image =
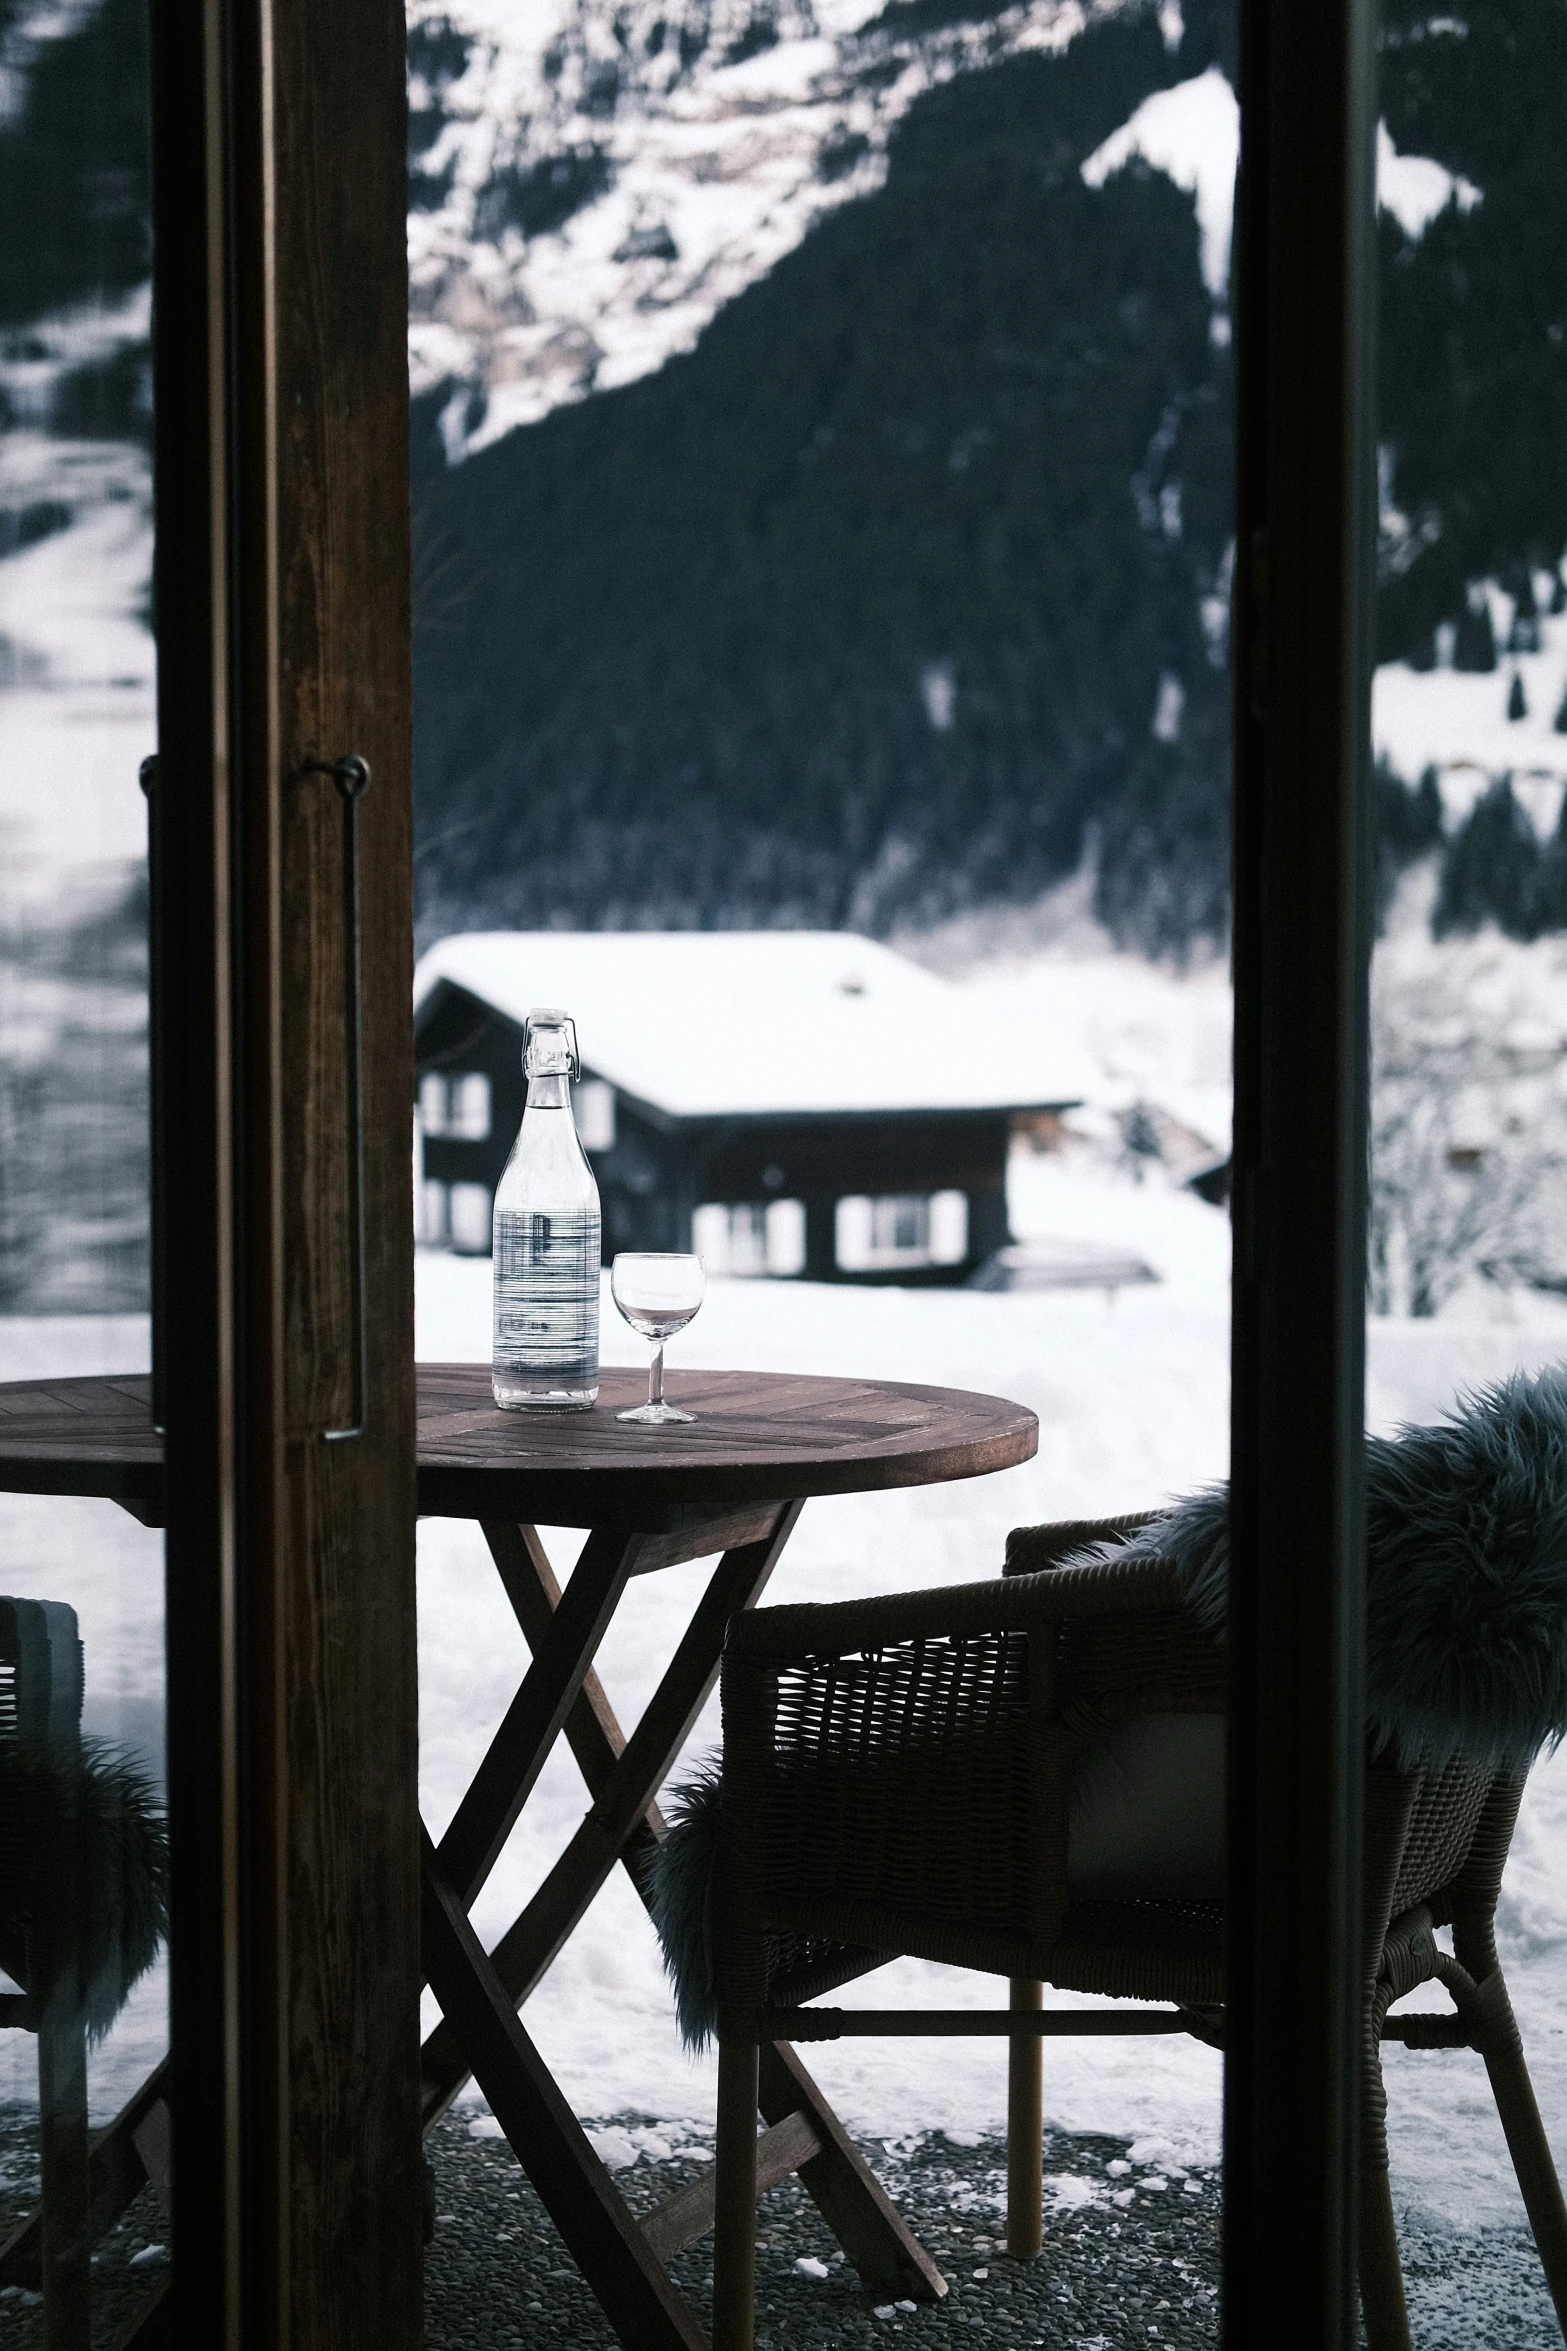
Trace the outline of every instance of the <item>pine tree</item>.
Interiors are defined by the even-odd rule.
[[[1423,769],[1414,798],[1417,849],[1435,848],[1441,842],[1443,830],[1443,808],[1437,771],[1434,765],[1429,764]]]
[[[1525,940],[1538,936],[1544,912],[1541,902],[1544,860],[1531,823],[1514,798],[1510,774],[1493,780],[1445,851],[1432,927],[1435,936],[1473,932],[1492,920],[1509,936]]]
[[[1537,607],[1530,568],[1525,565],[1520,567],[1508,578],[1507,587],[1514,600],[1514,614],[1508,638],[1508,649],[1514,653],[1537,652],[1541,642]]]
[[[1561,812],[1553,835],[1540,852],[1535,892],[1537,927],[1540,932],[1560,932],[1567,929],[1567,795],[1564,795]]]
[[[1516,668],[1512,675],[1508,697],[1506,714],[1509,721],[1520,721],[1526,717],[1528,708],[1521,673]]]
[[[1496,644],[1488,605],[1483,601],[1476,607],[1467,605],[1457,622],[1453,654],[1453,666],[1456,671],[1489,673],[1497,667]]]
[[[1375,775],[1378,837],[1401,867],[1439,844],[1442,832],[1442,811],[1436,768],[1427,765],[1416,788],[1409,788],[1384,755],[1377,760]]]

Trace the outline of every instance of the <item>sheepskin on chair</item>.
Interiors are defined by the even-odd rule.
[[[1367,1585],[1366,1715],[1372,1750],[1398,1767],[1437,1766],[1460,1757],[1477,1765],[1524,1770],[1541,1748],[1567,1736],[1567,1369],[1518,1375],[1464,1400],[1434,1427],[1405,1426],[1395,1438],[1366,1440]],[[721,1784],[721,1757],[706,1757],[663,1799],[670,1830],[647,1864],[649,1904],[674,1988],[680,2029],[688,2047],[702,2048],[715,2027],[711,1917]],[[1060,1564],[1155,1556],[1173,1563],[1192,1613],[1217,1636],[1225,1629],[1229,1567],[1228,1486],[1216,1485],[1180,1501],[1123,1542],[1088,1546]]]
[[[1477,1765],[1524,1770],[1542,1747],[1567,1735],[1567,1370],[1553,1369],[1534,1375],[1518,1374],[1463,1401],[1433,1427],[1405,1426],[1395,1438],[1366,1440],[1367,1597],[1366,1716],[1373,1751],[1402,1768],[1462,1758]],[[1218,1485],[1183,1500],[1120,1545],[1096,1545],[1075,1557],[1160,1557],[1173,1563],[1192,1613],[1217,1634],[1225,1627],[1230,1557],[1227,1485]]]
[[[6,1860],[0,1875],[0,1966],[22,1986],[36,2015],[56,1992],[65,1990],[93,2040],[107,2031],[133,1986],[155,1957],[168,1925],[168,1848],[166,1826],[149,1780],[133,1761],[95,1740],[0,1739],[0,1848]]]
[[[644,1864],[644,1885],[649,1908],[675,1994],[677,2019],[683,2043],[695,2053],[705,2048],[716,2026],[712,1912],[722,1775],[721,1752],[706,1755],[660,1799],[667,1832]]]

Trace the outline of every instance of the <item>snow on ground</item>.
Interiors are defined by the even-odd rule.
[[[1494,775],[1511,772],[1516,796],[1543,837],[1556,826],[1567,769],[1567,737],[1554,724],[1567,698],[1567,616],[1541,613],[1539,651],[1501,654],[1494,672],[1468,672],[1444,666],[1419,672],[1400,662],[1379,666],[1373,679],[1373,737],[1375,748],[1408,782],[1417,779],[1428,764],[1437,767],[1448,827],[1460,822]],[[1506,645],[1514,614],[1510,600],[1494,587],[1488,591],[1497,646]],[[1522,681],[1527,712],[1515,720],[1506,716],[1513,676]],[[1543,580],[1542,604],[1551,591]]]
[[[1162,1278],[1112,1298],[1093,1292],[986,1294],[715,1280],[696,1325],[672,1347],[672,1391],[683,1363],[911,1377],[1010,1394],[1039,1413],[1042,1441],[1034,1462],[992,1478],[913,1492],[812,1502],[769,1593],[780,1602],[977,1579],[998,1573],[1006,1530],[1016,1523],[1146,1505],[1224,1472],[1227,1438],[1227,1220],[1152,1170],[1140,1182],[1101,1151],[1015,1155],[1011,1207],[1019,1237],[1111,1240]],[[627,1883],[616,1876],[527,2010],[528,2024],[581,2114],[624,2111],[705,2125],[712,2115],[713,2067],[681,2052],[652,1932]],[[93,1728],[155,1747],[161,1648],[160,1540],[105,1503],[0,1497],[7,1588],[71,1599],[83,1624]],[[442,1829],[527,1665],[526,1652],[475,1526],[428,1520],[420,1529],[421,1801],[433,1831]],[[1088,972],[1044,959],[973,983],[994,993],[994,1015],[1093,1031],[1102,1065],[1135,1099],[1161,1068],[1192,1116],[1222,1131],[1223,974],[1144,975],[1110,957]],[[1389,2051],[1394,2159],[1400,2193],[1438,2226],[1481,2227],[1517,2219],[1516,2195],[1479,2063],[1463,2052],[1419,2056]],[[1535,1771],[1515,1847],[1502,1916],[1504,1949],[1549,2130],[1567,2161],[1567,1757]],[[1127,2134],[1155,2161],[1213,2162],[1219,2150],[1219,2058],[1178,2039],[1051,2047],[1046,2110],[1057,2125]],[[1004,2051],[988,2042],[947,2043],[938,2066],[899,2042],[819,2048],[811,2061],[851,2125],[876,2136],[999,2128],[1004,2110]],[[1509,1324],[1463,1318],[1371,1324],[1368,1417],[1378,1429],[1439,1414],[1460,1388],[1567,1353],[1567,1310],[1544,1300]],[[696,1599],[705,1571],[694,1565],[636,1582],[605,1644],[600,1671],[624,1722],[635,1719]],[[564,1755],[553,1761],[476,1911],[492,1939],[517,1911],[580,1819],[585,1795]],[[420,1355],[483,1361],[488,1351],[489,1262],[421,1252],[417,1268]],[[146,1360],[144,1322],[0,1322],[0,1374],[134,1367]],[[146,1982],[92,2063],[94,2111],[108,2112],[159,2053],[164,1991],[161,1970]],[[996,1983],[903,1962],[848,1997],[992,2005]],[[30,2097],[35,2051],[23,2035],[0,2036],[0,2097]],[[605,1299],[604,1360],[640,1365],[646,1352]],[[696,1729],[695,1752],[717,1743],[716,1700]],[[563,1572],[580,1537],[545,1531]]]
[[[907,1377],[1006,1392],[1039,1412],[1042,1439],[1036,1461],[993,1478],[920,1492],[812,1502],[768,1594],[777,1602],[937,1584],[998,1573],[1005,1531],[1015,1523],[1146,1505],[1225,1470],[1227,1397],[1226,1227],[1221,1215],[1153,1180],[1088,1179],[1035,1162],[1027,1166],[1019,1229],[1114,1233],[1170,1279],[1121,1296],[874,1291],[715,1281],[697,1323],[672,1350],[672,1393],[681,1361]],[[680,2053],[651,1932],[628,1885],[615,1879],[528,2010],[528,2024],[584,2114],[613,2103],[679,2119],[711,2115],[712,2068]],[[432,1828],[449,1816],[526,1660],[476,1529],[443,1521],[421,1529],[422,1791]],[[1516,2216],[1516,2194],[1481,2068],[1462,2053],[1431,2058],[1389,2053],[1395,2162],[1401,2192],[1448,2223],[1478,2226]],[[1567,1759],[1537,1769],[1520,1831],[1503,1914],[1507,1957],[1548,2125],[1567,2161],[1567,1881]],[[1178,2040],[1050,2047],[1046,2109],[1060,2126],[1127,2133],[1163,2161],[1213,2162],[1219,2147],[1219,2061],[1211,2051]],[[811,2061],[852,2126],[882,2137],[925,2128],[999,2129],[1004,2113],[1004,2053],[987,2042],[947,2043],[934,2069],[896,2042],[817,2048]],[[1551,1359],[1567,1341],[1567,1317],[1551,1328],[1503,1329],[1446,1322],[1372,1324],[1368,1414],[1378,1429],[1438,1413],[1461,1387]],[[698,1567],[639,1583],[603,1654],[604,1681],[624,1717],[644,1701],[701,1582]],[[499,1933],[575,1824],[584,1800],[572,1767],[551,1770],[478,1909],[483,1927]],[[487,1348],[488,1264],[430,1255],[419,1261],[420,1353],[482,1360]],[[990,2005],[1000,1994],[989,1980],[903,1961],[846,1998]],[[605,1302],[605,1360],[638,1363],[643,1351]],[[1462,2116],[1467,2128],[1464,2166],[1450,2165],[1440,2115]],[[714,1703],[691,1742],[698,1752],[718,1742]],[[577,1538],[548,1538],[564,1564]]]
[[[1143,1101],[1155,1102],[1221,1153],[1229,1149],[1231,1116],[1231,999],[1228,966],[1217,958],[1180,972],[1106,949],[1096,954],[1047,955],[988,962],[970,978],[967,989],[982,1031],[1073,1047],[1093,1068],[1092,1110],[1113,1115]],[[1110,1238],[1120,1212],[1117,1193],[1095,1190],[1093,1237]],[[1025,1238],[1018,1216],[1033,1217],[1035,1211],[1016,1193],[1021,1161],[1013,1167],[1013,1222]],[[1034,1161],[1035,1175],[1050,1163]]]
[[[152,548],[150,466],[144,450],[127,443],[60,440],[26,429],[0,433],[0,507],[50,525],[0,563],[0,900],[10,922],[29,916],[56,919],[79,885],[125,872],[146,853],[146,807],[138,782],[140,761],[155,748],[154,645],[144,619]],[[61,347],[38,368],[46,373],[91,345],[92,314],[83,312],[45,323],[44,343]],[[0,379],[0,401],[21,396],[17,386]]]

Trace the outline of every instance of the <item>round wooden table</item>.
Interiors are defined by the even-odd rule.
[[[636,2351],[702,2351],[703,2334],[666,2272],[668,2258],[712,2225],[712,2185],[697,2182],[640,2223],[632,2217],[540,2057],[517,2014],[618,1863],[642,1894],[644,1857],[664,1832],[655,1800],[715,1683],[728,1621],[759,1599],[808,1497],[946,1482],[1018,1465],[1037,1450],[1037,1418],[1025,1407],[984,1395],[906,1383],[762,1373],[674,1371],[666,1391],[696,1421],[655,1428],[619,1422],[615,1413],[645,1397],[644,1373],[607,1368],[592,1412],[534,1417],[497,1410],[486,1365],[419,1366],[417,1458],[420,1512],[479,1520],[533,1661],[438,1847],[424,1835],[424,1966],[444,2014],[422,2050],[424,2127],[429,2128],[472,2073],[621,2340]],[[162,1523],[164,1466],[146,1377],[44,1379],[0,1385],[0,1490],[106,1496],[152,1526]],[[758,2180],[763,2188],[796,2169],[868,2284],[886,2298],[930,2299],[946,2291],[938,2270],[890,2204],[791,2048],[763,2052]],[[662,1680],[629,1737],[615,1720],[592,1664],[630,1577],[715,1554],[718,1561]],[[565,1851],[492,1952],[479,1944],[468,1915],[560,1736],[585,1777],[592,1804]],[[535,1529],[543,1523],[591,1530],[563,1589]],[[145,2174],[129,2160],[118,2167],[133,2189]],[[125,2111],[141,2121],[152,2084]],[[94,2171],[114,2169],[100,2140]]]
[[[669,1398],[699,1416],[694,1424],[651,1429],[618,1422],[616,1413],[646,1397],[645,1374],[611,1367],[602,1371],[599,1404],[590,1412],[540,1416],[500,1412],[493,1403],[488,1367],[467,1363],[418,1366],[418,1496],[422,1514],[477,1518],[508,1516],[565,1526],[621,1525],[668,1532],[701,1513],[755,1502],[926,1484],[984,1474],[1028,1460],[1037,1448],[1037,1420],[1027,1408],[985,1395],[913,1384],[768,1373],[680,1371],[669,1373]],[[0,1382],[0,1490],[107,1497],[156,1525],[162,1508],[163,1445],[151,1422],[151,1385],[145,1374]]]

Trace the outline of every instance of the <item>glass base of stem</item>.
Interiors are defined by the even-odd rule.
[[[694,1422],[698,1416],[678,1409],[665,1402],[647,1404],[619,1412],[615,1417],[620,1421],[646,1425],[659,1425]]]

